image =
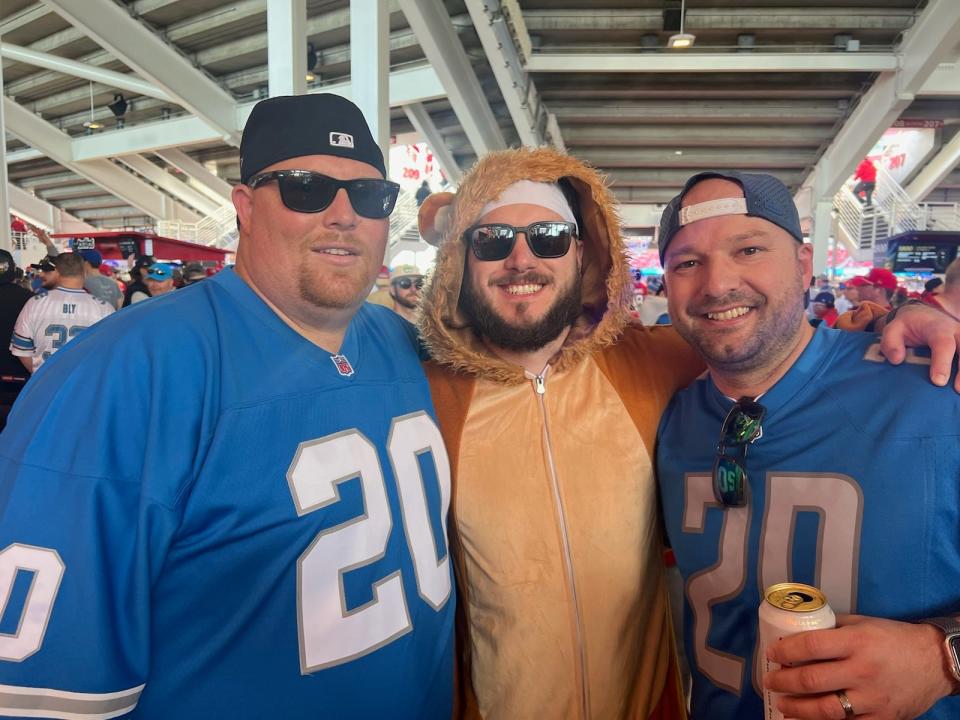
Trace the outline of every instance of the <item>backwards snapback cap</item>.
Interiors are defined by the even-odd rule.
[[[329,93],[274,97],[261,101],[254,106],[244,128],[240,148],[241,182],[247,184],[252,177],[270,165],[290,158],[313,155],[329,155],[351,159],[373,166],[385,177],[386,172],[382,151],[374,140],[363,114],[355,104],[343,97]]]
[[[681,192],[673,198],[664,210],[660,221],[659,240],[659,254],[662,265],[667,247],[673,238],[685,225],[708,218],[725,215],[738,214],[762,218],[780,227],[802,244],[803,238],[799,215],[789,190],[781,181],[771,175],[733,171],[709,171],[699,173],[689,178]],[[730,180],[740,185],[745,196],[741,198],[724,198],[707,201],[681,208],[684,196],[696,183],[711,178],[717,178]]]

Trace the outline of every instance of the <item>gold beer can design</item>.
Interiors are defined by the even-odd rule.
[[[759,610],[759,661],[763,674],[780,668],[779,664],[766,660],[766,647],[785,637],[810,630],[834,628],[836,623],[835,615],[822,591],[815,587],[799,583],[780,583],[766,588]],[[765,720],[783,720],[783,715],[774,707],[779,694],[763,689]]]

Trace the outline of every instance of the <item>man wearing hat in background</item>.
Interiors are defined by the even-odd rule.
[[[152,298],[172,292],[175,288],[174,273],[173,268],[170,264],[164,263],[154,263],[148,268],[145,280],[145,283]]]
[[[101,274],[102,256],[96,249],[83,249],[79,253],[84,263],[84,272],[85,276],[84,287],[91,295],[98,298],[115,309],[119,309],[122,303],[123,294],[116,282],[112,278]]]
[[[960,396],[929,384],[925,365],[912,362],[898,369],[886,364],[874,335],[812,328],[806,319],[803,300],[812,270],[812,247],[804,242],[790,190],[770,175],[713,172],[694,175],[664,211],[659,236],[673,326],[705,359],[709,372],[675,397],[659,426],[657,468],[667,530],[685,585],[684,629],[693,678],[692,717],[728,720],[763,716],[763,683],[786,695],[778,704],[785,717],[807,720],[847,717],[906,718],[952,719],[960,716],[960,698],[943,698],[960,689],[960,671],[944,644],[945,634],[960,631],[956,620],[917,621],[960,613],[960,540],[956,532],[960,504]],[[758,668],[765,655],[757,640],[757,612],[765,588],[787,581],[819,586],[838,615],[838,628],[790,636],[766,649],[766,657],[789,668],[762,676]]]
[[[12,337],[17,318],[27,301],[33,297],[33,293],[17,283],[17,268],[10,252],[0,248],[0,338],[2,342],[0,346],[0,432],[4,428],[9,411],[30,375],[19,359],[9,351],[7,339]]]
[[[383,156],[356,105],[334,94],[264,99],[252,109],[241,140],[241,183],[232,190],[240,231],[236,264],[187,292],[177,292],[118,314],[69,345],[21,394],[0,444],[0,563],[11,578],[18,567],[34,572],[34,589],[24,608],[23,592],[5,608],[11,618],[27,613],[23,631],[3,644],[0,677],[4,698],[16,694],[16,714],[40,715],[51,706],[62,716],[112,716],[135,710],[141,718],[181,718],[450,717],[454,597],[445,534],[450,471],[411,326],[387,309],[363,303],[382,262],[399,185],[386,180]]]
[[[415,311],[420,299],[423,282],[423,274],[415,265],[405,264],[393,268],[390,273],[390,294],[393,301],[393,310],[411,323],[415,321]]]
[[[57,282],[55,287],[42,289],[23,307],[16,322],[10,343],[10,352],[18,357],[26,369],[33,374],[49,358],[81,333],[113,312],[115,308],[84,290],[84,261],[77,253],[67,252],[55,256]]]
[[[815,327],[820,324],[824,324],[828,327],[833,327],[838,317],[838,313],[835,307],[835,297],[832,292],[822,291],[816,295],[811,304],[813,314],[813,318],[810,323]]]
[[[130,281],[126,286],[122,307],[127,307],[131,305],[142,301],[150,297],[150,292],[145,282],[145,277],[149,267],[154,263],[154,259],[150,255],[136,258],[130,270]]]
[[[891,305],[891,299],[898,286],[897,277],[889,269],[873,267],[863,278],[863,283],[859,292],[861,302],[869,301],[890,309]]]
[[[207,278],[206,272],[201,264],[197,262],[192,262],[184,265],[182,273],[183,277],[183,283],[184,287],[195,284]]]
[[[30,267],[38,272],[39,285],[35,287],[35,291],[39,291],[43,289],[50,290],[58,286],[59,278],[56,262],[58,255],[48,255],[41,259],[39,263],[30,264]]]

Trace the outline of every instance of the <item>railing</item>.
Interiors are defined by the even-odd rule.
[[[960,231],[960,203],[920,203],[919,207],[922,213],[924,227],[929,230],[948,231]]]
[[[190,241],[209,246],[228,247],[237,237],[236,212],[232,204],[224,204],[214,213],[205,217],[197,223],[188,223],[177,221],[158,221],[156,231],[158,235]],[[390,217],[389,244],[394,244],[402,239],[409,239],[411,233],[416,234],[417,222],[419,208],[413,193],[401,191],[393,212]]]
[[[179,221],[158,221],[156,231],[158,235],[175,238],[209,246],[226,247],[235,239],[237,234],[235,209],[232,204],[224,204],[215,212],[196,223],[187,223]]]
[[[403,239],[412,229],[416,231],[419,208],[414,194],[409,192],[401,191],[393,212],[390,217],[389,245],[393,245]]]
[[[871,205],[865,205],[853,194],[851,185],[844,185],[834,198],[834,208],[838,214],[838,223],[841,236],[846,239],[859,260],[873,260],[873,247],[890,236],[906,232],[929,230],[960,230],[960,203],[914,203],[899,184],[884,168],[878,168],[876,186],[873,192]]]

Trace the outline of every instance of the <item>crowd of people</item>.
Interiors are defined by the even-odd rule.
[[[0,351],[0,431],[5,427],[7,415],[29,378],[46,360],[85,330],[119,309],[200,281],[208,276],[205,268],[199,263],[176,264],[157,262],[151,257],[139,257],[133,263],[126,282],[113,266],[103,262],[103,256],[95,249],[61,252],[42,229],[19,220],[26,232],[32,232],[47,245],[48,254],[25,269],[18,267],[10,251],[0,250],[0,337],[8,338]]]
[[[242,131],[240,182],[232,191],[240,232],[237,263],[189,292],[164,292],[173,268],[155,263],[141,267],[143,292],[165,295],[91,326],[26,383],[0,437],[0,573],[11,633],[0,637],[0,711],[37,717],[312,717],[479,718],[687,718],[759,718],[765,686],[780,693],[779,708],[790,718],[956,718],[960,669],[949,646],[960,637],[960,494],[960,395],[954,358],[960,339],[951,273],[937,301],[890,307],[876,271],[845,332],[808,322],[812,257],[788,188],[770,175],[729,172],[696,173],[663,212],[659,236],[670,325],[649,327],[630,319],[633,290],[614,196],[597,170],[553,148],[516,149],[487,154],[463,178],[458,191],[429,194],[419,207],[420,234],[439,248],[434,270],[382,266],[398,185],[386,179],[383,156],[357,106],[340,96],[319,93],[262,100]],[[788,580],[820,585],[838,613],[838,626],[757,648],[757,609],[763,587]],[[679,666],[664,570],[664,530],[684,579],[683,640],[693,683],[688,700]],[[12,590],[20,570],[33,575],[31,592]],[[785,667],[761,678],[762,657]],[[383,307],[368,300],[379,277]]]

